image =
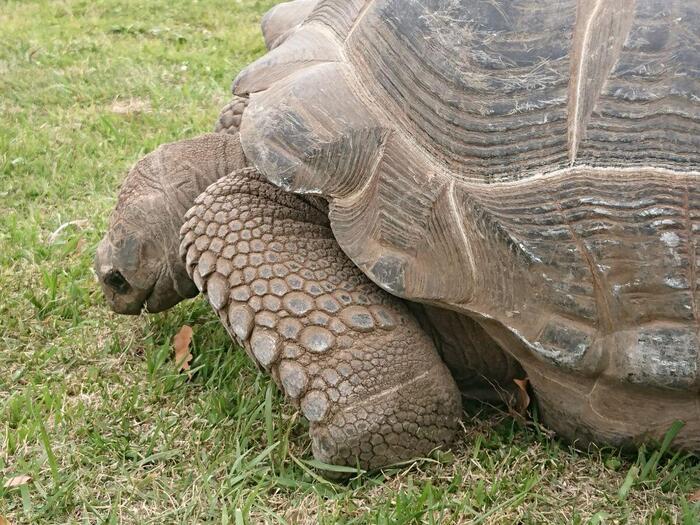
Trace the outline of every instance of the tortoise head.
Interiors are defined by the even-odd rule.
[[[117,204],[110,218],[108,231],[98,246],[95,259],[95,271],[110,308],[117,313],[137,315],[142,311],[158,312],[168,309],[184,299],[197,296],[198,290],[187,274],[184,262],[179,254],[180,230],[186,212],[200,193],[219,178],[244,166],[244,158],[237,136],[220,134],[207,134],[196,138],[164,145],[140,160],[129,173],[119,193]]]
[[[95,269],[105,297],[111,309],[117,313],[138,315],[144,308],[149,312],[158,312],[168,309],[183,299],[196,296],[198,292],[193,282],[187,277],[184,266],[178,255],[177,248],[179,233],[177,225],[178,215],[174,209],[168,205],[168,195],[163,191],[149,189],[140,193],[144,186],[132,186],[144,172],[138,169],[148,160],[148,156],[134,168],[122,190],[118,204],[111,217],[108,231],[98,246],[95,261]]]

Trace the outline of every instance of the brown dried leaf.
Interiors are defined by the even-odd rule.
[[[700,488],[699,488],[689,496],[688,501],[692,503],[699,502],[700,502]]]
[[[183,325],[173,339],[173,345],[175,353],[175,361],[178,366],[178,371],[189,371],[190,367],[190,362],[192,361],[193,357],[189,349],[192,337],[193,331],[191,327],[187,325]]]
[[[8,519],[1,515],[0,516],[0,525],[10,525],[10,523]]]
[[[26,475],[21,475],[10,478],[4,482],[4,488],[11,488],[21,486],[26,484],[31,481],[31,477]]]
[[[527,377],[523,379],[515,379],[513,380],[518,388],[517,393],[517,399],[515,404],[514,409],[519,415],[524,416],[526,413],[531,401],[530,397],[528,393],[528,389],[529,381]]]

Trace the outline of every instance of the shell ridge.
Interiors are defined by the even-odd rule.
[[[585,5],[588,3],[584,0],[579,3],[574,40],[571,53],[572,58],[569,93],[569,158],[571,164],[575,162],[579,144],[585,132],[587,122],[600,96],[608,76],[619,58],[625,40],[632,26],[634,7],[636,0],[623,0],[619,3],[608,4],[605,0],[596,0],[588,15],[584,15]],[[592,44],[593,32],[602,28],[609,29],[608,38],[598,38]],[[609,24],[601,23],[604,16],[612,18]],[[588,78],[592,73],[594,78]]]

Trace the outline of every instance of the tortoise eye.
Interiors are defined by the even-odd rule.
[[[104,279],[104,283],[115,291],[120,294],[125,294],[130,290],[130,286],[126,280],[120,272],[116,270],[111,270],[105,275]]]

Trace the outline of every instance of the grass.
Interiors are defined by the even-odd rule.
[[[281,400],[270,383],[232,345],[214,315],[200,299],[180,305],[165,315],[135,318],[118,317],[107,311],[91,271],[91,261],[122,178],[131,164],[159,144],[210,130],[235,73],[265,50],[257,23],[272,1],[235,0],[104,0],[0,1],[0,427],[0,512],[11,524],[318,523],[671,523],[698,524],[700,508],[690,497],[700,486],[700,461],[685,455],[644,449],[631,458],[611,449],[578,451],[549,436],[536,425],[523,426],[505,415],[482,407],[469,408],[459,445],[452,451],[375,473],[358,475],[343,485],[320,479],[313,467],[304,420]],[[184,323],[193,326],[194,379],[177,373],[171,352],[171,338]],[[23,475],[32,479],[16,487],[3,487],[10,479]],[[61,225],[74,221],[68,226],[50,238]]]

